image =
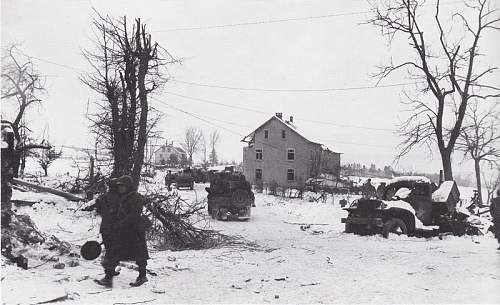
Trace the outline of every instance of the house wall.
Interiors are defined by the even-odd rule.
[[[249,147],[244,147],[243,154],[243,171],[245,176],[250,183],[256,184],[255,173],[256,168],[262,169],[262,180],[264,184],[269,184],[273,180],[281,186],[300,186],[310,176],[311,168],[311,158],[313,151],[320,149],[320,145],[307,141],[296,133],[291,127],[285,125],[277,119],[272,119],[255,131],[255,137],[253,145]],[[287,161],[287,150],[291,148],[295,150],[295,161]],[[295,169],[295,181],[287,181],[287,169]],[[256,149],[262,149],[263,153],[263,160],[256,160]],[[269,133],[269,138],[265,140],[264,133],[267,129]],[[281,133],[284,129],[286,133],[286,138],[282,140]]]
[[[340,168],[341,170],[340,161],[340,153],[333,152],[328,150],[322,150],[322,155],[321,162],[320,173],[324,173],[333,175],[337,177],[341,176],[340,175]]]
[[[182,154],[177,151],[173,146],[163,146],[161,147],[155,151],[154,156],[155,160],[155,164],[165,164],[169,162],[171,154],[172,155],[173,154],[177,155],[179,161],[181,160]]]

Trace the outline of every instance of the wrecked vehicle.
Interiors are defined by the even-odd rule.
[[[192,171],[190,168],[186,168],[181,172],[176,175],[175,179],[176,187],[177,189],[184,188],[188,188],[191,190],[195,189],[194,188],[194,179]]]
[[[255,205],[255,198],[250,184],[241,173],[223,172],[217,172],[212,175],[210,183],[210,187],[205,188],[208,193],[208,211],[213,219],[224,220],[232,219],[245,220],[250,219],[251,213],[251,207]]]
[[[381,199],[371,198],[362,198],[354,201],[348,208],[344,208],[348,213],[348,218],[342,218],[342,223],[345,223],[345,232],[363,235],[380,233],[386,238],[392,233],[398,234],[429,236],[447,232],[457,235],[462,235],[466,233],[467,225],[466,221],[467,215],[456,210],[456,206],[460,199],[460,195],[457,185],[454,181],[444,181],[439,187],[425,177],[409,176],[395,178],[386,186]]]

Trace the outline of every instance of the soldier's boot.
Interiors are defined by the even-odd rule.
[[[146,273],[140,273],[138,277],[136,278],[135,282],[131,282],[130,285],[130,286],[135,287],[141,286],[142,285],[147,282],[148,282],[148,277],[147,279]]]
[[[96,283],[107,288],[112,288],[113,284],[113,276],[111,273],[107,273],[102,279],[98,279],[94,280]]]
[[[130,286],[135,287],[141,286],[142,285],[148,281],[148,279],[146,275],[146,264],[142,263],[140,263],[139,265],[138,263],[139,271],[139,275],[136,279],[135,282],[131,282],[130,285]]]

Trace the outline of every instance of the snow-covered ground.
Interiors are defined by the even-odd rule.
[[[150,281],[141,287],[131,289],[128,284],[137,276],[137,272],[123,266],[112,290],[100,288],[91,280],[103,276],[99,260],[89,261],[79,260],[80,266],[54,269],[51,262],[26,271],[10,265],[2,265],[2,303],[7,304],[31,304],[69,295],[61,304],[103,304],[144,302],[148,304],[179,303],[500,303],[500,252],[496,251],[496,240],[490,235],[478,237],[446,237],[442,240],[435,238],[430,239],[402,237],[384,239],[379,236],[359,236],[344,233],[340,218],[346,215],[337,202],[341,197],[327,198],[326,202],[310,202],[305,199],[285,199],[256,193],[256,207],[252,211],[252,220],[244,222],[211,221],[210,226],[226,234],[239,235],[260,245],[262,249],[246,248],[227,248],[193,251],[151,251],[148,268],[158,274],[149,277]],[[99,218],[92,213],[77,211],[79,205],[49,194],[22,193],[15,190],[13,199],[44,199],[32,207],[18,208],[18,212],[31,215],[39,229],[71,243],[76,253],[80,244],[98,236]],[[202,198],[206,195],[203,185],[197,185],[195,191],[179,191],[185,199]],[[32,267],[44,262],[35,258],[29,262]],[[73,258],[62,256],[59,261],[67,263]],[[314,223],[309,228],[301,223]]]

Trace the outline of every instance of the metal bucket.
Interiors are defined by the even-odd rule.
[[[97,241],[88,241],[82,245],[81,250],[81,255],[84,259],[89,260],[93,260],[99,257],[101,253],[102,250],[101,245],[102,244]]]

